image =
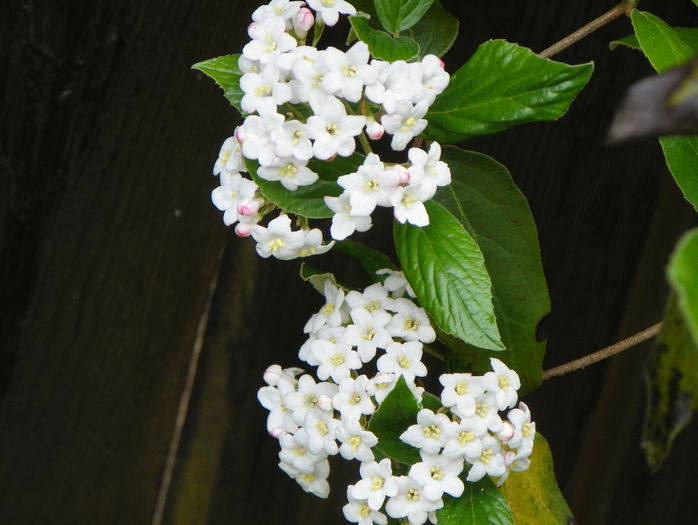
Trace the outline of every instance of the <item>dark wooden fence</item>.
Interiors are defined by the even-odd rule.
[[[304,319],[319,306],[319,297],[295,277],[299,264],[257,259],[250,242],[240,241],[224,228],[208,197],[216,182],[209,172],[221,141],[230,133],[236,117],[213,84],[188,68],[196,61],[240,50],[253,1],[56,2],[7,0],[0,11],[0,290],[3,306],[0,327],[0,523],[8,525],[285,524],[341,523],[342,479],[354,479],[353,465],[336,463],[337,489],[326,503],[307,497],[276,466],[276,443],[264,435],[264,413],[255,398],[262,370],[272,362],[294,365]],[[630,32],[629,21],[620,20],[559,56],[570,62],[596,60],[597,74],[561,123],[530,125],[467,144],[505,162],[529,199],[537,220],[554,310],[547,323],[550,366],[575,358],[660,319],[666,292],[662,268],[676,238],[696,220],[670,181],[655,141],[610,148],[603,145],[604,132],[626,86],[652,71],[641,56],[628,50],[607,52],[607,42]],[[610,362],[546,384],[529,399],[540,429],[552,444],[561,484],[581,524],[695,524],[696,425],[678,439],[672,457],[657,476],[649,476],[639,450],[639,435],[643,406],[641,348]],[[443,4],[461,19],[462,34],[446,62],[454,70],[484,39],[502,37],[540,50],[612,6],[608,0],[581,2],[452,0]],[[642,0],[642,6],[676,25],[697,25],[696,9],[689,1]]]

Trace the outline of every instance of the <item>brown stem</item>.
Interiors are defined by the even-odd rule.
[[[563,375],[580,369],[605,359],[641,343],[657,335],[661,329],[662,323],[660,322],[642,331],[601,350],[578,359],[543,372],[542,379],[546,380],[552,377]]]
[[[637,4],[639,0],[625,0],[607,12],[538,54],[541,58],[548,58],[560,52],[610,22],[624,14],[629,15],[632,10]]]

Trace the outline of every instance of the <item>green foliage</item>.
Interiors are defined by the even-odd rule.
[[[404,273],[415,292],[420,302],[441,330],[471,345],[490,350],[502,350],[503,346],[496,322],[492,298],[492,286],[481,251],[474,239],[456,218],[445,208],[435,201],[425,203],[431,224],[423,228],[395,222],[394,235],[396,250]]]
[[[336,243],[335,248],[352,257],[358,262],[367,273],[373,282],[382,282],[386,276],[377,275],[376,271],[384,268],[391,269],[397,269],[389,257],[382,253],[361,243],[348,239]]]
[[[434,0],[430,8],[417,24],[405,31],[406,35],[416,41],[420,47],[419,57],[431,54],[441,57],[451,48],[457,36],[459,27],[459,20],[446,11],[441,4],[439,0]]]
[[[388,61],[404,60],[408,60],[419,54],[419,45],[412,39],[405,37],[395,37],[383,31],[375,29],[369,25],[369,20],[361,16],[351,16],[350,21],[351,25],[358,38],[362,41],[366,43],[371,53],[374,57]]]
[[[695,55],[696,51],[684,39],[679,32],[669,26],[659,18],[650,13],[633,10],[631,18],[637,39],[643,51],[655,69],[660,72],[683,63]]]
[[[550,301],[542,265],[536,226],[525,197],[516,186],[508,170],[502,165],[488,156],[446,145],[442,152],[442,159],[449,164],[452,174],[452,185],[440,189],[434,199],[449,210],[476,241],[484,256],[485,264],[492,283],[494,310],[505,351],[493,353],[461,345],[452,348],[459,360],[482,373],[489,369],[489,357],[496,357],[504,361],[520,375],[524,392],[540,385],[545,342],[537,337],[539,323],[550,310]]]
[[[698,344],[698,228],[689,232],[681,239],[671,260],[668,270],[669,279],[678,297],[679,308],[684,317],[689,331],[692,335],[694,343]]]
[[[444,493],[444,507],[436,511],[438,525],[514,525],[514,520],[511,510],[505,498],[489,478],[486,477],[475,483],[465,482],[465,490],[458,499]]]
[[[698,137],[662,137],[660,141],[668,167],[687,201],[698,211]]]
[[[681,38],[694,52],[698,52],[698,28],[689,28],[675,27],[677,28],[672,28],[673,32]],[[619,46],[624,46],[641,51],[642,49],[636,35],[634,34],[614,41],[609,44],[610,49],[614,50]]]
[[[325,282],[329,280],[336,286],[338,286],[335,276],[331,273],[325,273],[315,268],[304,262],[300,266],[299,274],[303,281],[308,282],[312,285],[314,289],[324,296],[324,288]]]
[[[339,196],[343,190],[336,182],[339,176],[354,172],[364,161],[363,155],[355,153],[348,157],[337,157],[331,162],[312,159],[307,166],[319,176],[319,180],[309,186],[299,187],[295,192],[284,188],[279,181],[267,181],[257,175],[257,161],[247,161],[248,170],[264,196],[278,207],[288,212],[310,218],[332,218],[333,212],[325,205],[324,196]]]
[[[383,455],[404,464],[411,465],[421,460],[418,449],[412,447],[401,441],[399,437],[409,426],[416,424],[419,407],[416,399],[407,385],[402,375],[392,390],[385,398],[375,413],[371,417],[367,429],[377,436],[378,442],[374,449]]]
[[[374,3],[378,16],[383,26],[387,30],[395,35],[415,25],[424,15],[430,7],[433,0],[375,0]]]
[[[573,66],[538,57],[529,49],[501,40],[491,40],[481,45],[469,61],[454,74],[448,87],[436,100],[426,117],[429,122],[424,134],[429,138],[443,142],[459,142],[475,136],[495,133],[516,125],[528,122],[556,120],[563,115],[579,92],[587,83],[593,70],[592,63]]]
[[[536,434],[530,467],[524,472],[512,472],[500,490],[506,498],[512,510],[517,525],[568,525],[574,522],[572,514],[558,486],[554,471],[552,454],[548,444],[541,434]]]
[[[241,115],[245,113],[241,109],[240,103],[244,94],[240,88],[239,83],[242,73],[239,69],[238,64],[239,54],[234,54],[214,58],[191,65],[191,68],[202,72],[211,78],[223,89],[225,98],[236,108]]]
[[[632,49],[641,50],[641,48],[636,36],[633,34],[610,42],[609,47],[611,51],[616,50],[619,46],[623,46],[628,47]]]
[[[432,410],[433,412],[437,412],[443,406],[439,398],[432,394],[428,392],[424,392],[422,396],[422,407],[426,409]]]

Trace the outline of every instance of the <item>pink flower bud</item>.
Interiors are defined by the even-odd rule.
[[[411,176],[408,170],[408,169],[403,166],[399,165],[398,165],[394,167],[394,169],[398,174],[399,176],[399,180],[400,184],[406,184],[410,182],[411,178]]]
[[[263,378],[266,383],[271,386],[276,386],[280,378],[284,375],[281,366],[277,364],[269,366],[263,373]]]
[[[307,34],[309,30],[313,27],[314,23],[314,17],[311,11],[307,7],[301,8],[293,19],[292,23],[294,31],[299,38],[304,38]]]
[[[383,136],[384,132],[384,127],[372,117],[369,117],[367,121],[366,132],[369,138],[373,140],[378,140]]]
[[[274,438],[279,439],[285,432],[280,426],[269,431],[269,435]]]
[[[244,142],[245,136],[245,131],[243,126],[237,126],[234,131],[234,135],[237,142],[241,144]]]
[[[438,60],[439,64],[442,69],[445,69],[445,64],[443,60],[439,58]]]
[[[503,422],[502,428],[497,434],[497,436],[501,441],[506,442],[512,439],[514,435],[515,430],[512,424],[507,421]]]
[[[247,217],[256,215],[262,205],[262,201],[258,199],[246,199],[242,201],[238,204],[237,210],[238,214],[242,215]]]
[[[509,451],[504,454],[504,463],[507,467],[513,463],[516,458],[516,454],[512,451]]]
[[[316,400],[316,406],[322,410],[329,411],[333,410],[332,398],[325,394],[320,394]]]
[[[249,237],[251,234],[252,226],[254,226],[250,224],[238,223],[235,228],[235,234],[240,237]]]

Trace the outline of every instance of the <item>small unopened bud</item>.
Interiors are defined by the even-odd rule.
[[[333,410],[332,398],[325,394],[320,394],[317,398],[316,402],[316,406],[322,410],[329,411]]]
[[[373,140],[378,140],[383,136],[384,132],[384,127],[372,117],[367,118],[366,132],[369,138]]]
[[[442,69],[445,69],[445,63],[440,57],[438,60],[439,64]]]
[[[238,223],[235,228],[235,234],[239,237],[249,237],[251,234],[253,224]]]
[[[497,434],[497,436],[501,441],[506,442],[512,439],[514,435],[515,430],[512,424],[507,421],[503,422],[502,428]]]
[[[277,364],[269,366],[263,373],[263,378],[266,383],[271,386],[276,386],[280,378],[284,375],[281,366]]]
[[[279,439],[285,432],[280,426],[269,431],[269,435],[274,438]]]
[[[248,217],[253,216],[257,214],[263,202],[259,199],[253,199],[245,199],[241,201],[238,205],[237,210],[238,214],[244,216]]]
[[[313,27],[314,23],[314,17],[311,11],[307,7],[302,7],[293,18],[292,23],[294,31],[297,37],[304,38],[307,34],[309,30]]]
[[[410,182],[411,178],[410,173],[406,167],[399,165],[394,167],[395,172],[399,175],[399,180],[400,184],[406,184]]]
[[[507,467],[513,463],[516,458],[516,454],[512,451],[509,451],[504,454],[504,463]]]
[[[245,136],[245,131],[243,126],[237,126],[234,131],[234,135],[237,142],[241,144],[244,142]]]

